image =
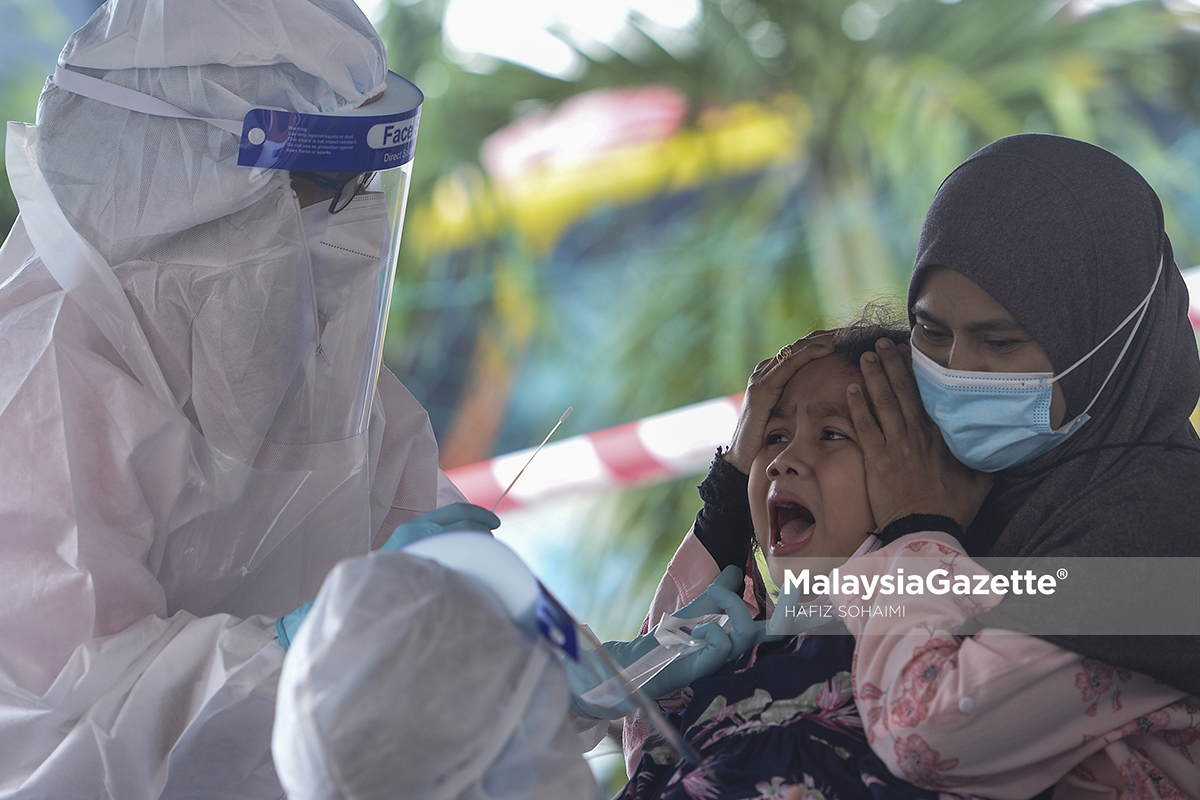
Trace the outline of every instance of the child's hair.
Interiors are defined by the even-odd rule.
[[[834,353],[842,357],[857,367],[863,353],[874,351],[876,342],[881,338],[888,338],[897,344],[907,344],[910,339],[910,329],[903,311],[894,304],[881,300],[869,302],[857,316],[842,327],[835,330],[833,339]]]

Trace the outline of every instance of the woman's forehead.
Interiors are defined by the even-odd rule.
[[[929,269],[912,304],[911,312],[916,317],[936,323],[953,326],[962,325],[968,327],[974,332],[1024,332],[1024,327],[1000,302],[971,279],[954,270],[938,266]]]

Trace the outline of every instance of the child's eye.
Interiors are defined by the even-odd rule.
[[[828,441],[849,440],[849,436],[839,431],[831,429],[825,429],[822,433],[821,438]]]
[[[769,446],[771,445],[783,443],[787,441],[787,437],[785,434],[778,432],[768,433],[765,439],[765,445]]]

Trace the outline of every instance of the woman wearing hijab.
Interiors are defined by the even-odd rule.
[[[967,160],[939,188],[923,228],[909,294],[915,379],[894,347],[863,358],[864,382],[876,409],[872,416],[860,392],[849,397],[864,438],[872,503],[887,542],[878,559],[936,541],[972,556],[1061,557],[1193,557],[1200,554],[1200,443],[1187,418],[1200,394],[1200,362],[1187,314],[1188,298],[1164,228],[1159,199],[1136,171],[1110,153],[1086,143],[1047,135],[1021,135],[994,142]],[[1040,789],[1059,781],[1088,790],[1121,786],[1159,796],[1200,791],[1193,750],[1200,737],[1200,712],[1191,696],[1200,693],[1200,639],[1195,636],[999,636],[984,629],[973,638],[944,640],[904,659],[905,636],[870,637],[880,626],[858,627],[857,697],[865,718],[911,720],[908,727],[894,725],[874,748],[919,782],[955,786],[972,773],[986,786]],[[1020,371],[1038,375],[1023,391],[1002,384]],[[923,658],[929,677],[912,682],[911,668]],[[1133,593],[1149,586],[1099,587]]]
[[[1022,134],[995,142],[968,159],[939,188],[923,228],[909,294],[916,378],[899,348],[882,346],[861,360],[865,387],[851,387],[847,395],[866,457],[872,507],[885,547],[851,561],[863,575],[895,569],[902,554],[935,554],[977,571],[969,556],[1200,556],[1200,442],[1187,419],[1200,393],[1200,361],[1187,316],[1187,292],[1174,260],[1158,198],[1136,171],[1101,148],[1061,137]],[[1200,636],[1028,636],[996,633],[982,616],[968,637],[967,613],[947,600],[935,621],[877,617],[844,620],[856,637],[854,692],[873,749],[894,773],[925,787],[994,797],[1029,798],[1051,787],[1067,796],[1171,797],[1200,795],[1200,703]],[[670,606],[673,594],[687,600],[691,582],[746,556],[723,534],[737,509],[706,507],[678,552],[654,606]],[[754,442],[753,426],[742,425],[726,460]],[[768,392],[787,377],[783,374],[749,391]],[[1010,392],[1013,373],[1023,373],[1025,391]]]

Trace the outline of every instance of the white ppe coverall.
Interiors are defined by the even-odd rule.
[[[476,578],[402,551],[376,553],[343,561],[331,573],[291,647],[280,681],[273,749],[280,776],[291,800],[602,800],[603,794],[583,757],[575,723],[568,712],[570,695],[566,672],[546,641],[515,626],[495,594]]]
[[[238,138],[203,121],[147,115],[88,99],[49,83],[40,99],[37,126],[9,124],[5,159],[22,214],[0,250],[0,798],[282,797],[269,749],[276,687],[285,652],[275,639],[274,620],[315,596],[334,563],[379,545],[396,524],[460,497],[438,470],[436,445],[424,410],[386,369],[366,387],[370,420],[354,435],[336,435],[353,402],[338,376],[362,373],[361,354],[337,347],[354,318],[355,275],[322,275],[310,255],[288,172],[237,166]],[[326,114],[359,106],[382,90],[386,65],[382,42],[352,0],[110,0],[66,43],[59,66],[161,98],[197,116],[238,120],[253,106]]]

